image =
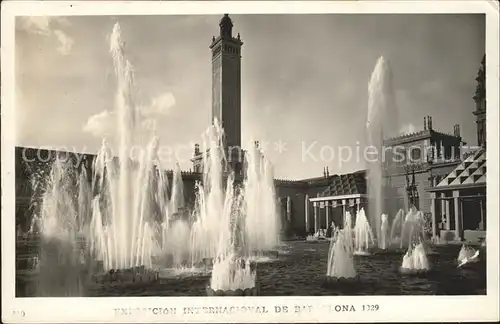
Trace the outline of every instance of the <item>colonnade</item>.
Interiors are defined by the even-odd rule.
[[[305,228],[307,233],[313,224],[315,233],[321,228],[328,228],[331,223],[331,218],[330,211],[333,212],[333,208],[342,208],[342,221],[344,221],[344,216],[349,207],[353,207],[358,211],[365,195],[356,194],[356,195],[335,196],[327,197],[318,197],[310,198],[308,194],[305,197]],[[325,209],[325,224],[320,224],[320,209]],[[310,217],[310,202],[312,202],[313,211],[313,223],[309,225]],[[338,226],[343,224],[335,224]]]
[[[440,227],[438,223],[444,223],[444,231],[453,231],[455,240],[461,240],[463,235],[463,199],[468,198],[478,198],[480,207],[479,209],[480,217],[479,230],[484,230],[485,218],[483,201],[481,196],[461,196],[459,190],[449,190],[447,191],[437,191],[431,192],[431,206],[430,206],[432,218],[432,234],[435,238],[438,234],[437,232]],[[452,226],[452,216],[454,219],[454,226]],[[439,209],[441,215],[437,215]],[[451,210],[451,206],[453,206],[453,210]]]

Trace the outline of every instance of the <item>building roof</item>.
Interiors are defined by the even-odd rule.
[[[326,190],[323,191],[322,196],[340,196],[358,194],[366,194],[366,171],[363,170],[352,173],[340,175],[336,175],[332,178],[331,183]]]
[[[425,130],[420,130],[408,133],[404,133],[396,136],[388,138],[383,141],[385,145],[393,145],[400,144],[409,143],[424,139],[433,138],[439,140],[445,138],[463,142],[461,136],[458,134],[447,133],[434,130],[435,129],[423,129]]]
[[[464,187],[482,185],[486,185],[486,150],[481,149],[468,157],[460,164],[436,186],[436,189],[442,188],[444,189],[450,187],[460,186]]]

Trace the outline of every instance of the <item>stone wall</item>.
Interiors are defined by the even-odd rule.
[[[298,235],[304,235],[306,224],[305,220],[306,212],[306,194],[309,198],[313,198],[327,189],[332,177],[325,177],[310,179],[299,181],[275,180],[276,196],[285,201],[286,197],[290,197],[291,203],[291,223],[289,225],[293,234]],[[313,226],[314,219],[313,216],[313,206],[311,202],[308,203],[309,210],[308,215],[308,221],[312,229]],[[283,212],[287,209],[283,208],[281,209]]]
[[[303,183],[275,181],[276,196],[280,198],[284,206],[280,209],[282,213],[286,213],[286,201],[287,197],[290,197],[291,205],[291,222],[286,226],[289,226],[291,231],[295,233],[306,227],[305,226],[304,212],[305,204],[305,196],[307,192],[307,184]],[[282,219],[286,218],[286,215],[279,215]]]
[[[406,195],[406,186],[407,186],[405,174],[396,174],[391,176],[390,175],[391,187],[393,194],[389,199],[397,202],[397,204],[393,204],[394,207],[389,211],[389,220],[396,214],[398,209],[402,208],[406,210],[408,207],[408,201]],[[424,213],[430,211],[430,194],[426,191],[430,186],[429,178],[430,174],[430,170],[423,171],[415,172],[415,181],[420,199],[419,200],[419,209]],[[410,175],[410,182],[412,177]]]

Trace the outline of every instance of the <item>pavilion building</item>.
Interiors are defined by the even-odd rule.
[[[485,76],[486,68],[484,55],[478,72],[476,92],[473,98],[476,104],[476,109],[473,113],[476,117],[477,131],[477,141],[478,149],[470,152],[456,168],[444,178],[437,182],[435,186],[429,189],[431,196],[431,210],[433,222],[433,235],[439,235],[443,240],[463,241],[476,241],[484,239],[486,235],[486,121],[486,81]]]

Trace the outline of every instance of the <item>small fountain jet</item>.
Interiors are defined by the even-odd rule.
[[[354,230],[354,245],[355,249],[354,254],[357,255],[369,255],[368,249],[374,244],[374,236],[371,229],[370,225],[363,208],[357,212]]]
[[[344,228],[336,231],[330,245],[326,275],[327,283],[334,283],[339,281],[352,280],[357,278],[356,269],[355,271],[353,256],[353,248],[350,229]]]
[[[457,268],[459,268],[465,265],[465,264],[477,262],[479,261],[479,257],[480,251],[475,249],[471,247],[467,247],[464,245],[462,245],[461,249],[457,258],[458,264]]]
[[[414,247],[410,247],[404,256],[402,261],[401,272],[405,274],[421,274],[427,272],[430,268],[429,262],[426,253],[424,244],[421,242]]]

